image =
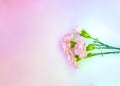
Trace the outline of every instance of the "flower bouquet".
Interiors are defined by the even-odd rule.
[[[89,58],[95,56],[101,55],[102,56],[108,54],[116,54],[120,53],[120,48],[119,48],[112,46],[111,46],[100,41],[96,38],[93,37],[86,31],[85,30],[78,27],[76,28],[75,28],[73,32],[65,34],[62,41],[62,48],[67,57],[67,58],[71,65],[73,65],[74,68],[78,68],[78,62],[82,60],[82,59]],[[88,41],[85,40],[90,40]]]

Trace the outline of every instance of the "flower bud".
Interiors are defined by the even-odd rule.
[[[89,44],[86,49],[87,51],[94,50],[95,49],[95,45],[93,44]]]
[[[97,54],[92,53],[88,53],[86,57],[87,58],[89,58],[96,55]]]
[[[86,32],[83,28],[80,32],[80,35],[86,38],[91,38],[91,37],[88,32]]]

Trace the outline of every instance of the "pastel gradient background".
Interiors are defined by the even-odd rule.
[[[61,50],[60,44],[60,40],[63,35],[64,34],[72,30],[74,26],[79,25],[84,28],[95,37],[98,37],[102,41],[111,45],[118,47],[120,47],[120,0],[0,0],[0,86],[120,86],[120,55],[107,55],[102,58],[101,56],[85,60],[80,63],[80,67],[77,71],[70,66]]]

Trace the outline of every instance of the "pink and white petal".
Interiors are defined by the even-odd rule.
[[[80,34],[80,31],[83,29],[79,26],[77,26],[74,28],[74,32],[78,34]]]

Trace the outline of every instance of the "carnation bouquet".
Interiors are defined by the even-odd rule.
[[[100,41],[96,38],[92,37],[88,32],[83,29],[82,29],[79,27],[78,27],[74,29],[75,30],[71,32],[64,35],[62,42],[62,47],[63,51],[65,54],[69,62],[74,68],[78,68],[79,66],[78,67],[78,62],[82,60],[87,58],[91,58],[91,57],[100,55],[102,56],[108,54],[116,54],[120,53],[120,48],[119,48],[112,46],[111,46]]]

